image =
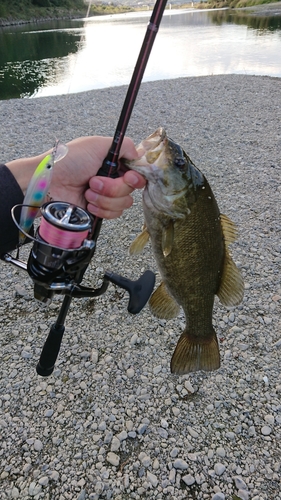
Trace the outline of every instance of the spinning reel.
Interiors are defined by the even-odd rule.
[[[24,236],[32,240],[33,244],[27,263],[19,260],[19,249],[16,258],[9,254],[4,254],[3,259],[7,262],[27,271],[34,284],[34,297],[43,303],[49,304],[55,294],[65,295],[56,323],[52,326],[42,351],[40,359],[36,369],[38,374],[42,376],[48,376],[52,373],[59,351],[64,331],[64,322],[72,298],[97,297],[105,293],[110,282],[126,290],[129,294],[128,311],[133,314],[138,314],[145,305],[151,294],[155,283],[155,274],[148,270],[137,280],[133,281],[110,271],[105,272],[101,286],[95,289],[81,285],[84,274],[96,250],[96,242],[102,219],[95,219],[85,210],[66,202],[56,202],[52,201],[43,205],[40,210],[42,218],[34,237],[24,232],[17,222],[15,215],[15,210],[23,206],[17,204],[12,210],[12,216],[15,223]],[[95,221],[98,221],[93,235],[93,227]]]

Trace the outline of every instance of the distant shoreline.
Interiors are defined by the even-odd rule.
[[[76,12],[72,12],[68,15],[56,16],[51,16],[36,18],[32,18],[28,20],[12,19],[0,19],[0,28],[6,26],[17,25],[46,22],[54,20],[59,20],[76,19],[85,17],[85,12],[78,11]],[[253,15],[266,16],[273,15],[281,15],[281,1],[278,2],[255,5],[254,6],[230,9],[230,10],[241,11],[246,11],[248,14]],[[205,10],[203,9],[195,9],[196,10]],[[178,8],[174,10],[182,10]],[[106,15],[110,15],[109,13]]]
[[[273,15],[281,15],[281,1],[279,1],[279,2],[256,5],[248,7],[238,8],[234,10],[239,10],[246,11],[250,14],[253,15],[266,16]]]

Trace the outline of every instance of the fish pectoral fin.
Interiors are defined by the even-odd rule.
[[[219,289],[217,295],[222,303],[227,306],[233,306],[238,305],[242,301],[244,294],[244,284],[243,279],[240,272],[233,261],[231,257],[227,248],[226,247],[223,268],[222,277]]]
[[[167,257],[171,252],[174,240],[174,224],[173,220],[170,220],[167,226],[163,227],[162,234],[162,250],[164,257]]]
[[[187,329],[183,332],[179,339],[171,360],[171,373],[178,375],[182,375],[200,370],[208,371],[217,370],[220,366],[220,359],[219,348],[216,334],[213,328],[211,329],[210,335],[206,338],[189,335]]]
[[[145,225],[144,226],[142,232],[138,235],[132,243],[129,250],[129,254],[132,255],[136,255],[140,254],[143,250],[146,244],[148,243],[150,236],[147,229]]]
[[[228,249],[229,244],[233,243],[237,237],[237,229],[234,223],[225,215],[221,214],[220,217],[222,230],[224,238],[225,250],[225,254],[222,275],[220,286],[217,295],[222,303],[227,306],[234,306],[238,304],[242,301],[244,293],[244,286],[243,279],[240,272],[233,261]]]
[[[180,310],[179,306],[175,300],[169,293],[163,281],[159,286],[153,293],[149,300],[149,304],[152,314],[157,317],[163,319],[169,319],[173,318],[177,316]]]

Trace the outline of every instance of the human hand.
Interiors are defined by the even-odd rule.
[[[49,192],[50,197],[55,200],[66,201],[87,209],[91,213],[101,218],[115,218],[121,215],[124,209],[128,208],[132,205],[133,201],[131,194],[135,188],[143,188],[146,183],[145,179],[138,173],[131,171],[127,171],[121,177],[114,179],[107,177],[95,176],[104,160],[112,143],[112,138],[95,136],[89,136],[76,139],[67,144],[68,150],[68,154],[54,166],[53,174]],[[130,160],[137,158],[138,154],[132,141],[128,138],[124,138],[120,153],[120,157]]]

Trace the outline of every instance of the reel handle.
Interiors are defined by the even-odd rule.
[[[51,375],[54,369],[55,363],[57,359],[59,352],[62,340],[63,334],[65,329],[64,325],[59,325],[53,324],[51,328],[48,336],[43,347],[39,361],[36,367],[37,374],[45,377]]]

